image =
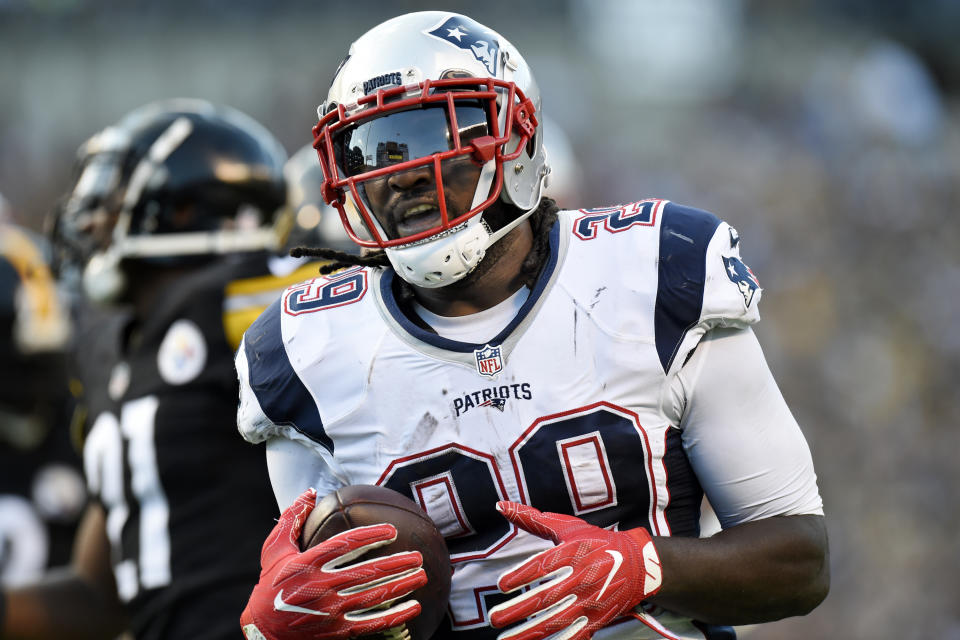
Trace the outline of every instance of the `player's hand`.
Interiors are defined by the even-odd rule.
[[[536,554],[499,577],[498,588],[505,593],[542,581],[539,585],[490,610],[490,622],[495,627],[503,627],[534,616],[525,622],[500,634],[497,640],[537,640],[556,633],[564,640],[588,639],[596,631],[658,591],[661,584],[659,557],[648,530],[641,528],[618,532],[597,527],[573,516],[541,512],[532,507],[503,500],[496,507],[508,520],[530,533],[553,541],[557,546]]]
[[[311,489],[304,493],[283,514],[262,547],[260,578],[241,616],[240,622],[247,640],[277,640],[289,638],[329,639],[354,637],[391,628],[408,621],[420,613],[421,607],[417,600],[403,598],[427,582],[420,552],[406,552],[347,565],[370,549],[388,544],[396,538],[396,528],[390,524],[357,527],[336,535],[302,552],[298,543],[303,525],[316,503],[316,492]]]

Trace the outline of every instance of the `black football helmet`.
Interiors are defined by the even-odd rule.
[[[129,261],[148,261],[157,265],[179,265],[227,253],[278,249],[281,243],[279,220],[287,194],[283,171],[286,155],[282,145],[259,123],[234,109],[195,99],[175,99],[152,103],[135,110],[116,123],[93,136],[79,149],[76,183],[63,203],[53,227],[54,240],[63,246],[57,251],[84,265],[83,286],[90,298],[106,301],[116,298],[125,288],[123,265]]]

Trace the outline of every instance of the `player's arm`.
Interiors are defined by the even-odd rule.
[[[660,592],[650,600],[663,608],[709,623],[739,625],[771,621],[809,613],[825,598],[829,585],[826,531],[822,516],[800,515],[796,516],[777,516],[743,524],[721,532],[710,538],[652,538],[658,550],[663,580]]]
[[[685,367],[670,404],[679,407],[686,451],[725,529],[709,539],[654,537],[642,527],[625,531],[604,530],[573,516],[542,512],[525,505],[505,501],[497,507],[512,523],[556,544],[501,575],[497,586],[514,597],[489,612],[494,627],[516,625],[500,635],[501,640],[531,640],[546,634],[563,632],[574,640],[582,640],[645,601],[704,622],[729,625],[765,622],[809,612],[825,598],[829,584],[827,538],[809,450],[766,365],[750,329],[725,329],[712,331]],[[637,612],[643,622],[655,628],[657,621]]]
[[[266,441],[266,456],[268,472],[273,490],[281,511],[290,506],[307,488],[314,488],[321,497],[347,483],[337,480],[331,472],[329,463],[322,456],[320,451],[304,442],[291,440],[283,437],[273,437]]]
[[[87,510],[78,528],[71,565],[47,573],[42,580],[32,584],[5,590],[5,609],[0,637],[6,640],[58,640],[65,638],[80,640],[102,640],[115,637],[123,630],[125,623],[124,613],[118,598],[109,558],[109,543],[106,536],[105,513],[99,505],[91,505]]]
[[[806,614],[824,599],[830,586],[827,534],[809,448],[766,363],[757,340],[750,329],[719,329],[709,332],[678,378],[679,392],[686,400],[682,421],[685,449],[724,529],[707,539],[654,538],[661,562],[663,581],[653,603],[709,623],[747,624]]]

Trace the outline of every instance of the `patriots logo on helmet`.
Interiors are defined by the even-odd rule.
[[[744,298],[745,304],[748,308],[753,300],[756,291],[760,288],[758,280],[749,267],[737,257],[723,257],[725,267],[728,277],[740,290]]]
[[[474,351],[476,359],[477,371],[483,376],[492,378],[502,370],[503,364],[500,346],[494,347],[487,345],[482,348]]]
[[[483,26],[467,18],[460,16],[451,16],[438,27],[427,33],[462,49],[471,51],[477,60],[483,63],[492,76],[496,76],[499,55],[500,45],[494,34]]]

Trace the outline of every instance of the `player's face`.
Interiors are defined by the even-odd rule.
[[[112,239],[112,232],[117,220],[120,207],[118,203],[104,203],[104,204],[83,212],[78,217],[78,229],[90,239],[95,250],[102,251],[108,247]]]
[[[391,238],[408,236],[427,230],[440,224],[439,193],[432,166],[424,166],[366,182],[366,194],[372,212]],[[469,210],[482,168],[470,159],[461,157],[442,162],[441,172],[444,188],[444,197],[449,219],[453,219]]]
[[[337,141],[340,172],[354,176],[456,148],[457,135],[462,147],[468,146],[476,137],[488,135],[486,111],[478,104],[467,104],[456,107],[456,128],[452,128],[450,117],[445,105],[422,108],[392,114],[363,123],[344,132]],[[466,213],[471,207],[483,166],[468,155],[444,159],[440,164],[440,181],[432,163],[362,181],[357,187],[366,207],[375,218],[389,239],[403,238],[438,226],[443,222],[440,209],[441,193],[450,220]]]

